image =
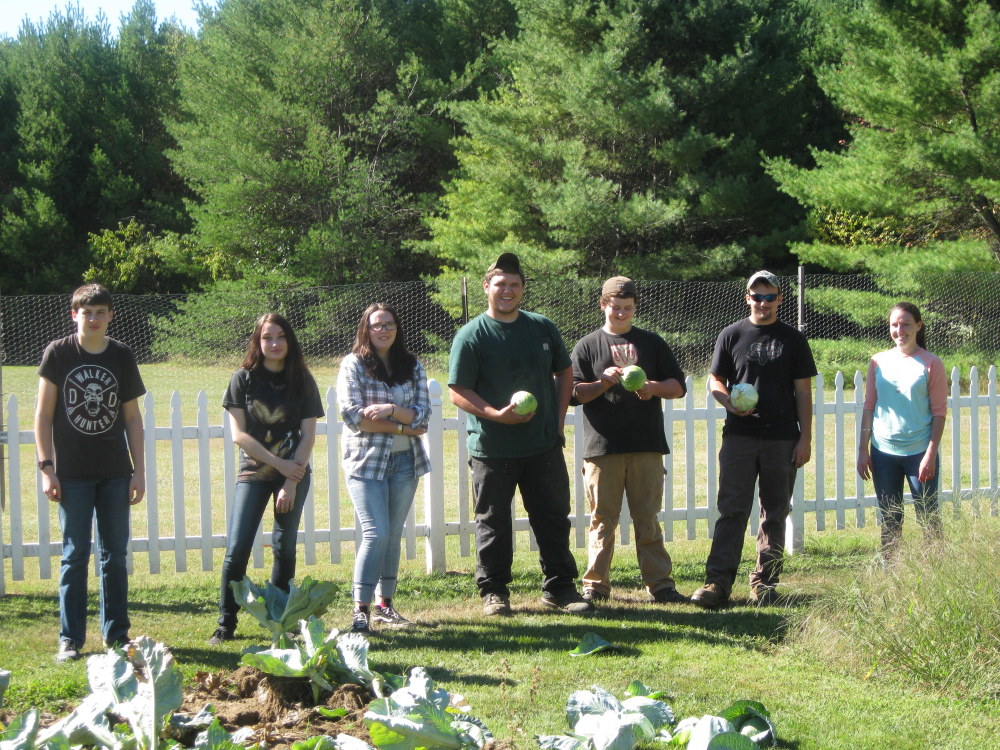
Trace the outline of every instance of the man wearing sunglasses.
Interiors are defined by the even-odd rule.
[[[706,567],[706,584],[692,595],[691,602],[710,610],[728,603],[740,561],[756,483],[759,483],[760,523],[757,538],[757,564],[750,575],[751,601],[763,605],[774,603],[783,560],[785,526],[797,471],[811,456],[812,380],[817,372],[807,339],[799,330],[777,319],[782,297],[779,278],[767,271],[760,271],[749,277],[745,299],[750,311],[748,317],[724,329],[717,339],[708,383],[713,396],[727,411],[719,460],[720,472],[717,505],[719,514]],[[751,383],[760,397],[756,407],[740,412],[729,402],[732,387],[740,383]]]

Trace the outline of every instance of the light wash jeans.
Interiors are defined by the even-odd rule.
[[[60,622],[60,640],[70,640],[82,647],[86,642],[87,582],[94,515],[97,521],[100,586],[100,620],[103,639],[108,644],[127,641],[130,624],[128,613],[128,577],[126,565],[126,554],[130,533],[130,509],[128,493],[130,477],[106,480],[61,480],[62,498],[58,510],[63,540],[63,550],[59,582]]]
[[[419,481],[414,474],[413,452],[408,450],[391,454],[385,479],[380,480],[368,479],[352,476],[347,477],[347,487],[362,527],[362,541],[357,550],[354,570],[353,601],[370,605],[375,594],[387,600],[393,597],[396,587],[401,552],[400,548],[402,531]]]
[[[229,525],[226,554],[223,561],[218,625],[233,633],[236,629],[239,606],[229,585],[231,581],[242,581],[246,573],[254,539],[266,510],[284,483],[285,477],[269,481],[241,481],[236,483],[232,513]],[[296,570],[296,552],[298,528],[311,480],[311,471],[297,485],[293,508],[285,513],[275,514],[272,532],[272,562],[271,583],[287,592]]]

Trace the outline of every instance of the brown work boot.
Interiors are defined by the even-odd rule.
[[[704,586],[695,591],[690,600],[694,604],[705,609],[716,609],[728,603],[729,597],[718,584],[712,583],[706,583]]]

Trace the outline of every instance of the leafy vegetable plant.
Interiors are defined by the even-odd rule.
[[[323,622],[311,615],[309,620],[300,621],[301,643],[292,641],[289,648],[274,647],[267,649],[251,647],[242,656],[242,663],[266,673],[282,677],[301,677],[310,679],[315,704],[319,702],[322,691],[332,692],[334,684],[352,683],[362,685],[379,697],[388,693],[402,679],[391,675],[384,675],[369,669],[367,656],[369,645],[364,636],[354,633],[340,634],[336,628],[326,634]]]
[[[380,750],[414,750],[418,748],[456,750],[471,750],[481,748],[493,737],[483,723],[452,705],[452,698],[445,690],[438,688],[423,668],[412,668],[407,684],[396,690],[388,697],[375,700],[363,717],[373,742]],[[344,744],[340,750],[357,750]]]
[[[318,582],[306,575],[299,587],[292,583],[287,593],[268,581],[264,588],[257,587],[247,576],[240,582],[234,581],[230,583],[237,602],[272,634],[272,647],[288,649],[292,647],[290,633],[301,620],[324,614],[340,589],[332,582]]]
[[[92,656],[87,659],[87,674],[91,692],[69,716],[39,733],[37,747],[47,743],[51,750],[77,745],[90,745],[118,750],[157,750],[160,743],[160,733],[167,718],[182,703],[182,675],[171,654],[164,645],[145,636],[131,641],[125,651],[109,650],[106,654]]]
[[[650,696],[649,688],[636,681],[629,686],[629,697],[621,701],[611,694],[596,686],[590,691],[576,691],[569,696],[566,706],[566,718],[571,730],[567,735],[535,736],[539,746],[546,750],[630,750],[640,743],[654,739],[661,729],[674,724],[674,713],[668,704]]]

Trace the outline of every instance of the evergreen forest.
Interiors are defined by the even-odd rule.
[[[1000,255],[1000,0],[246,0],[203,4],[197,30],[158,17],[153,0],[137,0],[117,30],[70,5],[0,41],[0,290],[4,295],[65,293],[86,280],[100,280],[117,293],[184,292],[245,285],[315,286],[479,275],[501,251],[515,251],[535,274],[584,279],[621,273],[647,279],[729,280],[763,266],[782,274],[803,263],[813,271],[899,273],[924,269],[997,272]]]

